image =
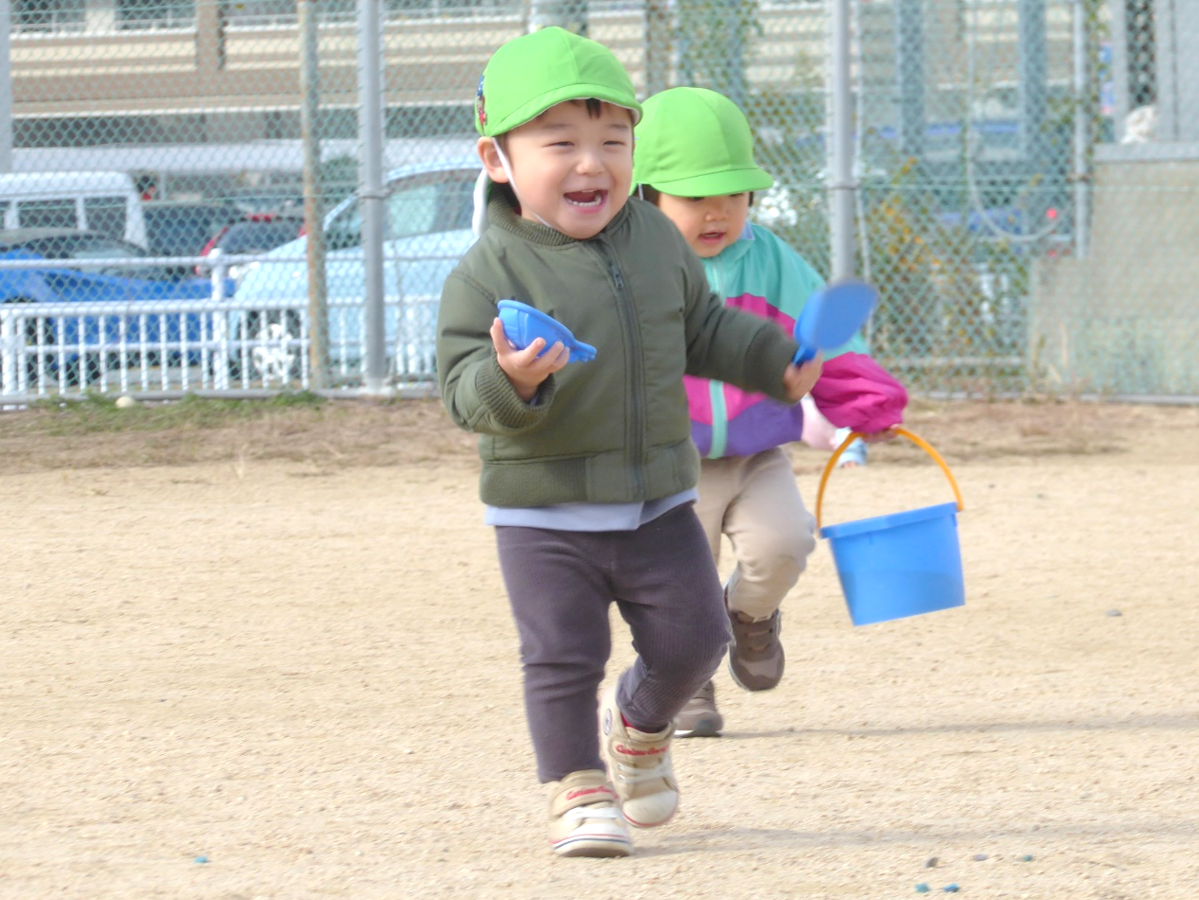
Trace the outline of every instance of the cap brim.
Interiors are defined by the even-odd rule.
[[[634,127],[640,120],[642,115],[641,105],[634,98],[614,92],[606,86],[587,84],[575,84],[547,92],[529,101],[502,120],[488,125],[483,132],[485,136],[497,136],[508,132],[530,121],[557,104],[573,100],[596,99],[629,110],[632,114]]]
[[[767,189],[775,184],[773,178],[766,172],[756,167],[736,170],[728,170],[693,176],[673,181],[650,181],[650,186],[663,193],[683,197],[700,197],[719,196]]]

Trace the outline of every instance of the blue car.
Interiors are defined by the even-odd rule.
[[[394,374],[422,378],[433,374],[433,347],[437,308],[444,279],[475,239],[471,227],[474,188],[482,166],[474,154],[456,154],[452,159],[406,166],[390,171],[386,178],[384,265],[385,342]],[[278,247],[236,274],[235,318],[229,330],[242,347],[278,344],[293,367],[290,377],[296,377],[301,338],[307,335],[308,272],[306,260],[306,236]],[[365,275],[360,213],[357,198],[351,195],[332,209],[324,218],[329,359],[333,369],[353,381],[363,364]],[[263,376],[246,352],[253,380]]]
[[[0,232],[0,303],[64,304],[73,303],[130,305],[144,302],[211,299],[213,293],[211,279],[192,275],[182,268],[151,265],[99,265],[88,261],[147,258],[149,252],[129,242],[98,233],[65,229],[14,229]],[[158,345],[200,340],[204,327],[199,313],[178,317],[116,314],[71,316],[61,314],[26,320],[24,339],[28,373],[50,373],[57,379],[60,365],[71,369],[70,383],[82,383],[95,372],[79,371],[80,349],[101,345]],[[27,262],[45,260],[45,267],[5,266],[6,261]]]

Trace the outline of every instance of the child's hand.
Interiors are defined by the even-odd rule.
[[[789,398],[793,402],[798,402],[809,393],[821,375],[823,360],[823,355],[818,353],[814,358],[797,367],[793,364],[789,364],[783,373],[783,383]]]
[[[569,362],[570,352],[561,342],[557,342],[542,356],[537,356],[547,343],[543,338],[537,337],[524,350],[516,350],[508,340],[500,318],[496,317],[489,332],[496,351],[498,363],[513,385],[518,395],[527,403],[533,399],[539,386],[548,376],[561,369]]]

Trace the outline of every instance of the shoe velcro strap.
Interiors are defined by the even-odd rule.
[[[613,788],[605,782],[573,785],[560,791],[553,799],[551,805],[551,814],[560,816],[573,809],[592,805],[605,804],[610,804],[614,807],[619,801]]]
[[[561,817],[566,820],[573,820],[598,819],[605,818],[618,820],[623,818],[619,808],[614,805],[605,805],[594,804],[575,807],[566,811]]]

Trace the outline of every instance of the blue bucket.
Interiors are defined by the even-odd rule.
[[[912,616],[965,605],[965,593],[956,515],[962,508],[961,496],[951,473],[937,452],[924,441],[902,428],[896,432],[912,440],[932,455],[945,472],[957,501],[819,528],[820,536],[828,539],[853,625],[858,626]],[[858,434],[851,434],[830,458],[823,474],[817,500],[816,518],[819,525],[824,490],[829,475],[841,453]]]

